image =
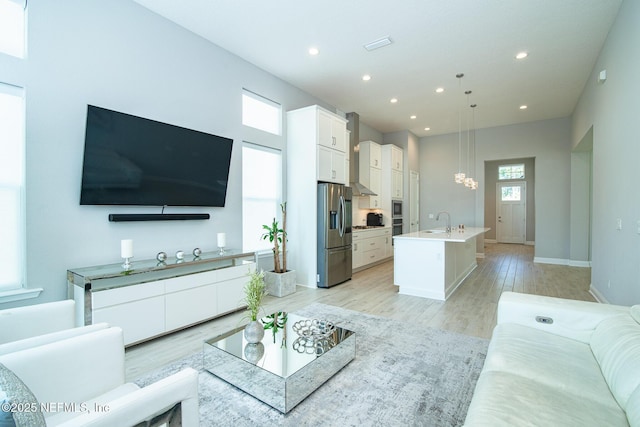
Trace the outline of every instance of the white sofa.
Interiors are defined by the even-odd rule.
[[[563,426],[640,426],[640,306],[627,307],[506,292],[499,300],[497,320],[484,366],[479,378],[465,422],[465,426]]]
[[[46,405],[43,414],[47,426],[132,426],[163,414],[180,404],[181,426],[186,427],[198,426],[199,421],[198,388],[198,373],[194,369],[188,368],[145,387],[141,388],[132,383],[125,383],[125,358],[122,329],[112,327],[14,352],[0,356],[0,363],[10,370],[28,387],[39,403]],[[50,411],[45,411],[50,403]]]

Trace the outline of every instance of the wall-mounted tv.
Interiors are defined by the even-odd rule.
[[[88,104],[80,203],[82,205],[190,206],[223,207],[225,203],[233,140],[231,139],[106,109]]]

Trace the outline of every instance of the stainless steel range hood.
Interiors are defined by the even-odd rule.
[[[359,182],[359,115],[354,112],[346,113],[346,117],[348,121],[347,128],[350,132],[349,146],[350,154],[350,165],[349,170],[350,178],[350,182],[349,186],[352,188],[353,196],[374,196],[378,195]]]

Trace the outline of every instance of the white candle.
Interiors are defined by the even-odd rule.
[[[121,257],[124,258],[132,258],[133,256],[133,241],[130,239],[125,239],[121,240]]]
[[[226,246],[226,234],[224,233],[217,233],[217,246],[221,248]]]

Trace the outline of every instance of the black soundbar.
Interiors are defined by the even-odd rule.
[[[109,221],[112,222],[137,221],[158,221],[181,220],[206,220],[210,219],[210,214],[109,214]]]

